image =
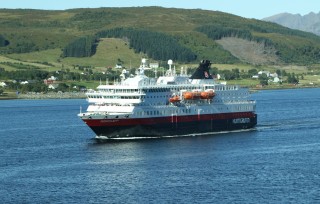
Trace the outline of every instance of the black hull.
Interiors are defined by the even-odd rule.
[[[160,137],[169,136],[190,135],[194,135],[213,132],[229,131],[246,129],[250,129],[254,127],[257,123],[257,115],[254,115],[254,117],[246,118],[248,120],[234,119],[230,119],[208,120],[202,121],[180,122],[176,122],[140,125],[111,126],[93,126],[89,127],[97,134],[98,138],[112,139],[110,138],[134,138],[132,137],[141,138]],[[105,136],[103,137],[98,137],[100,136]]]

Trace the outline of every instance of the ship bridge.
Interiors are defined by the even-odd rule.
[[[140,87],[143,86],[154,85],[156,84],[156,80],[154,78],[150,78],[144,75],[138,75],[132,78],[128,78],[121,83],[121,85],[126,86]]]

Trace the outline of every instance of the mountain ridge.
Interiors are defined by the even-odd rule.
[[[261,19],[263,20],[273,22],[287,27],[292,29],[296,29],[304,31],[313,33],[317,35],[320,35],[320,12],[318,13],[311,12],[305,15],[297,14],[285,13],[281,13],[268,17]]]
[[[223,63],[230,64],[239,62],[253,64],[285,64],[289,63],[300,64],[320,63],[320,37],[312,34],[287,28],[277,24],[253,19],[249,19],[234,15],[217,11],[212,11],[196,9],[181,9],[157,7],[128,7],[122,8],[73,9],[58,11],[11,9],[0,9],[0,23],[1,29],[0,34],[3,38],[4,46],[0,47],[0,55],[6,55],[40,51],[54,49],[61,49],[61,53],[69,44],[82,37],[92,35],[102,31],[118,28],[129,28],[135,30],[145,30],[149,32],[154,32],[170,36],[182,46],[193,51],[197,57],[196,62],[200,59],[208,59],[216,63]],[[257,47],[248,50],[248,44]],[[267,54],[269,61],[262,60]],[[238,49],[232,49],[234,45],[241,47]],[[65,58],[57,57],[59,61]],[[216,35],[209,35],[213,31]],[[249,58],[254,54],[258,56]],[[241,39],[236,41],[232,38]],[[169,46],[164,49],[171,49]],[[139,53],[139,49],[134,51]],[[149,53],[141,53],[146,55]]]

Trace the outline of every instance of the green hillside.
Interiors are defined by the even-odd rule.
[[[167,56],[172,53],[171,58],[181,64],[186,63],[196,63],[202,59],[208,59],[217,64],[235,64],[271,65],[292,64],[303,65],[318,64],[320,60],[320,37],[313,34],[286,28],[276,24],[252,19],[248,19],[226,13],[196,9],[181,9],[154,7],[135,7],[131,8],[115,8],[77,9],[58,11],[7,9],[0,9],[0,56],[7,58],[18,60],[22,63],[30,62],[55,68],[67,67],[71,68],[77,65],[85,66],[102,67],[114,66],[120,60],[126,67],[138,65],[142,56],[154,60],[162,62],[167,61]],[[82,57],[68,57],[80,54],[70,55],[66,52],[67,48],[80,53]],[[2,63],[7,61],[2,58],[0,66],[6,68],[15,67]],[[124,30],[120,35],[109,31],[120,28]],[[137,35],[147,43],[139,42],[135,46],[133,40],[137,40]],[[93,39],[90,45],[88,40],[80,40],[89,37]],[[182,53],[187,54],[185,58],[181,58]],[[109,34],[101,36],[101,32]],[[159,45],[153,45],[158,41]]]

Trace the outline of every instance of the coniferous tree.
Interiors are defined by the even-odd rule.
[[[3,47],[8,45],[9,43],[8,39],[7,41],[0,33],[0,47]]]
[[[75,40],[67,45],[63,50],[63,57],[88,57],[96,53],[96,45],[97,41],[95,37],[93,36],[85,36],[87,37],[82,37]]]
[[[163,33],[155,32],[144,30],[138,30],[127,28],[114,28],[116,29],[102,31],[97,33],[97,37],[112,37],[129,39],[130,48],[132,48],[138,53],[142,52],[146,54],[150,57],[156,60],[166,60],[171,59],[181,61],[185,61],[189,62],[195,60],[197,56],[189,49],[179,44],[177,40],[173,37],[169,35]]]

